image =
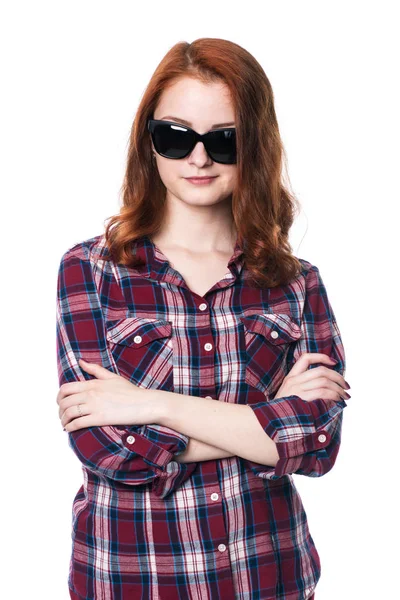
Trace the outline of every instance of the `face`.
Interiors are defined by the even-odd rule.
[[[202,142],[198,142],[188,156],[182,159],[169,159],[159,155],[156,151],[155,156],[159,175],[167,190],[167,201],[172,198],[191,205],[212,205],[223,201],[230,197],[235,186],[237,168],[236,164],[221,164],[213,161],[208,155]],[[230,96],[228,87],[222,82],[206,84],[190,77],[184,77],[176,82],[164,91],[154,112],[153,118],[168,121],[173,121],[179,124],[189,126],[200,134],[222,127],[235,127],[234,111]],[[216,176],[208,183],[197,186],[186,179],[190,177],[202,177],[205,176]],[[152,150],[155,151],[152,141]]]

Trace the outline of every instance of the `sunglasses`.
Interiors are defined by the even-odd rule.
[[[148,119],[147,127],[151,134],[153,144],[157,153],[164,157],[172,159],[181,159],[189,155],[199,140],[203,143],[207,153],[214,162],[225,164],[232,164],[236,163],[236,132],[235,128],[224,128],[212,130],[202,135],[190,128],[170,121],[162,120]]]

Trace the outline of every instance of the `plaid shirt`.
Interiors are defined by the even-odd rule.
[[[81,356],[127,378],[137,386],[250,405],[266,433],[276,442],[279,456],[276,467],[259,464],[237,456],[182,464],[173,459],[187,447],[189,438],[178,431],[156,424],[147,425],[90,427],[67,433],[69,444],[82,465],[83,483],[75,495],[72,508],[72,550],[68,580],[71,598],[103,600],[301,600],[311,598],[321,573],[320,559],[309,530],[304,507],[293,480],[293,473],[319,478],[333,467],[339,450],[345,401],[315,400],[309,403],[296,395],[274,398],[282,381],[302,352],[323,352],[338,361],[333,368],[344,376],[345,358],[340,333],[318,268],[302,258],[302,274],[288,285],[269,288],[250,287],[241,249],[237,243],[225,276],[202,297],[192,292],[158,247],[146,235],[131,244],[146,265],[134,269],[100,259],[108,252],[103,234],[74,245],[63,254],[58,272],[56,345],[59,384],[93,378],[77,362]],[[214,340],[211,352],[204,342]]]

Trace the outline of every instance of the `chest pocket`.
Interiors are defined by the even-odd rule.
[[[295,343],[302,335],[301,328],[290,315],[278,313],[257,313],[239,317],[244,326],[244,339],[246,354],[245,381],[251,386],[261,391],[267,396],[273,396],[282,382],[286,374],[285,368],[287,355],[290,345]]]
[[[106,333],[107,341],[120,374],[141,387],[162,389],[166,391],[173,391],[173,362],[172,325],[170,321],[139,317],[128,317],[118,320],[106,321]]]

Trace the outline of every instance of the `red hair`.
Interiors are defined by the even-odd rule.
[[[287,162],[276,118],[272,87],[262,67],[250,53],[240,46],[228,40],[212,38],[200,38],[191,43],[179,42],[169,50],[156,69],[143,95],[131,129],[125,176],[121,190],[123,201],[120,213],[109,218],[105,233],[109,256],[102,257],[133,268],[141,264],[131,249],[132,242],[143,235],[155,235],[163,224],[166,189],[151,158],[151,143],[146,121],[152,116],[164,90],[182,77],[193,77],[205,83],[222,82],[229,88],[234,108],[237,146],[237,187],[232,193],[232,215],[239,243],[246,242],[244,264],[255,284],[264,287],[272,287],[289,282],[299,274],[303,267],[293,253],[287,237],[299,203],[282,182],[282,166]]]

